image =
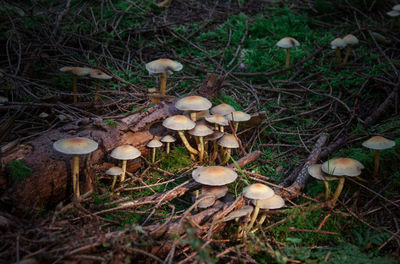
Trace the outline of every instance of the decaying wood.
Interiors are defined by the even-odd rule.
[[[201,85],[198,91],[198,94],[204,97],[209,98],[215,96],[217,96],[219,91],[222,87],[225,78],[212,73],[208,73],[206,78],[205,80]]]

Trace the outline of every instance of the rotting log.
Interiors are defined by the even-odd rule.
[[[71,156],[62,154],[53,150],[53,143],[61,138],[74,137],[87,137],[99,143],[99,148],[89,155],[80,156],[80,177],[83,193],[92,188],[96,188],[95,174],[100,172],[95,169],[108,160],[115,164],[108,155],[113,148],[125,144],[131,144],[140,150],[143,156],[147,155],[148,151],[145,144],[154,137],[162,136],[163,130],[160,122],[167,117],[178,113],[173,104],[162,102],[140,114],[134,114],[118,121],[118,128],[110,128],[100,119],[81,119],[62,127],[45,132],[37,138],[22,144],[17,145],[14,149],[2,154],[1,160],[0,183],[6,183],[0,187],[3,191],[1,200],[15,205],[32,206],[42,206],[53,205],[71,196],[72,192],[70,164]],[[5,164],[16,159],[24,159],[25,165],[32,169],[32,175],[25,178],[23,182],[15,183],[8,176],[5,169]],[[127,170],[131,172],[140,167],[141,163],[139,159],[128,162]]]

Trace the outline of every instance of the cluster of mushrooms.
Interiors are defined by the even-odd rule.
[[[317,164],[311,165],[308,169],[309,174],[313,177],[324,182],[325,190],[325,201],[331,200],[333,206],[335,205],[342,191],[346,177],[357,177],[361,174],[361,170],[364,169],[363,164],[356,160],[351,158],[346,158],[341,157],[337,158],[334,158],[327,161],[322,164]],[[386,149],[391,148],[395,146],[395,142],[380,136],[375,136],[363,142],[362,145],[367,148],[375,150],[374,161],[374,166],[373,179],[375,182],[379,181],[378,177],[379,169],[380,151]],[[328,181],[332,181],[333,180],[339,180],[338,185],[332,197]]]
[[[335,50],[336,54],[337,65],[341,65],[342,66],[346,65],[347,62],[350,55],[351,49],[354,46],[358,45],[359,41],[358,38],[351,34],[349,34],[342,38],[337,38],[333,40],[330,44],[331,48]],[[343,63],[341,59],[341,49],[342,49],[346,48],[346,52],[343,61]]]

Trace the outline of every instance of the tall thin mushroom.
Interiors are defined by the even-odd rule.
[[[99,97],[100,85],[100,80],[108,80],[112,79],[112,76],[108,75],[102,71],[97,69],[92,69],[89,74],[90,77],[95,79],[97,80],[96,85],[96,91],[94,99],[94,103],[97,103]]]
[[[176,140],[173,136],[169,135],[167,135],[162,138],[161,137],[161,142],[166,143],[166,154],[168,155],[170,152],[170,144],[175,142]]]
[[[152,149],[152,158],[151,160],[153,164],[155,161],[156,153],[156,149],[161,147],[163,145],[160,141],[156,139],[152,139],[152,140],[148,142],[146,146],[147,146],[147,147]]]
[[[341,49],[345,48],[346,46],[345,42],[340,38],[336,38],[330,43],[331,47],[331,48],[335,50],[336,54],[337,65],[340,65],[341,63]]]
[[[132,160],[137,158],[140,157],[141,153],[139,150],[134,147],[130,145],[121,145],[113,150],[110,155],[113,158],[118,160],[122,160],[122,164],[121,168],[123,169],[123,173],[121,174],[121,178],[120,180],[121,184],[125,181],[125,177],[127,162],[128,160]]]
[[[300,43],[295,39],[291,37],[285,37],[278,41],[276,45],[281,48],[287,49],[286,50],[286,54],[285,67],[288,68],[289,68],[290,62],[290,48],[297,46],[300,46]]]
[[[226,133],[225,135],[218,140],[218,145],[223,147],[226,149],[224,154],[220,165],[224,165],[228,163],[231,156],[231,149],[238,148],[239,148],[239,143],[233,135],[231,134]]]
[[[62,72],[68,72],[72,73],[73,77],[73,100],[74,104],[77,104],[78,100],[77,99],[77,76],[84,76],[89,74],[92,69],[91,68],[83,67],[74,67],[66,66],[59,69]]]
[[[359,41],[354,35],[350,34],[347,34],[343,39],[343,41],[346,45],[346,51],[345,56],[343,60],[342,66],[346,65],[351,52],[352,46],[354,46],[358,45]]]
[[[322,171],[322,164],[313,164],[308,167],[308,172],[312,177],[323,181],[325,189],[325,199],[327,202],[330,198],[331,192],[328,181],[334,180],[338,180],[338,178],[329,176],[329,175]]]
[[[199,151],[199,162],[201,163],[203,162],[204,154],[204,137],[209,135],[213,134],[213,130],[209,128],[206,125],[202,124],[197,124],[194,128],[188,131],[189,134],[193,136],[198,137],[199,141],[198,149]]]

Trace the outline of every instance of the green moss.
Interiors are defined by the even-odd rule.
[[[109,120],[108,119],[104,120],[104,121],[108,127],[112,128],[113,129],[117,128],[118,127],[118,123],[116,121],[112,120]]]
[[[15,184],[25,181],[26,177],[33,175],[32,173],[32,169],[26,166],[24,162],[24,159],[19,159],[21,160],[16,160],[8,162],[6,165],[6,170],[8,174],[10,180]]]

